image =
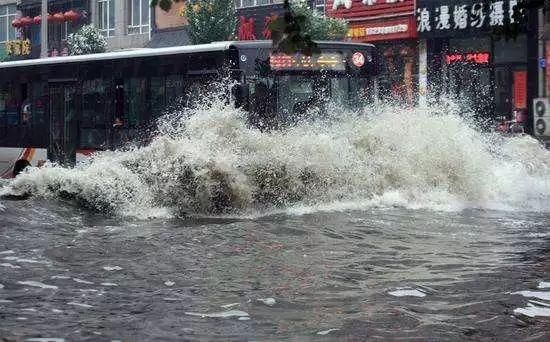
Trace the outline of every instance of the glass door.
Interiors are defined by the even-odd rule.
[[[55,162],[65,165],[74,165],[76,161],[76,151],[78,143],[77,106],[77,99],[76,84],[72,83],[56,83],[49,85],[50,113],[50,138],[48,152],[48,159]]]

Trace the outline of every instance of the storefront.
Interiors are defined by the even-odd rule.
[[[353,41],[373,43],[378,47],[381,55],[381,72],[379,80],[379,96],[388,101],[412,106],[417,102],[418,84],[418,47],[416,21],[414,14],[415,0],[405,0],[395,1],[389,0],[369,1],[357,0],[349,1],[327,0],[326,5],[326,11],[328,16],[346,19],[349,23],[348,39]]]
[[[499,1],[459,0],[419,0],[417,11],[417,27],[421,43],[426,46],[426,50],[420,52],[426,54],[427,82],[428,96],[435,100],[443,96],[458,101],[460,105],[468,109],[489,128],[497,121],[504,119],[514,119],[514,113],[528,114],[529,105],[528,99],[535,93],[527,87],[529,83],[536,83],[536,72],[530,72],[530,64],[536,62],[536,41],[529,37],[528,26],[514,39],[506,39],[497,34],[499,30],[513,21],[513,8],[518,2],[514,0]],[[519,119],[527,123],[526,115],[518,115]],[[533,55],[532,45],[535,44],[535,54]]]
[[[48,56],[68,55],[66,43],[68,35],[76,31],[85,24],[89,22],[90,7],[89,0],[58,0],[54,1],[48,1]],[[20,0],[18,6],[22,16],[16,22],[19,33],[20,40],[13,43],[14,53],[29,58],[38,58],[40,53],[41,7],[41,0]]]

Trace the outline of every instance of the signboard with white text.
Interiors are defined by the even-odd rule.
[[[416,18],[418,35],[422,38],[428,38],[452,36],[463,36],[463,37],[488,33],[494,28],[501,27],[508,23],[514,23],[513,13],[513,9],[517,4],[519,0],[494,0],[490,1],[482,0],[419,0],[416,11]]]

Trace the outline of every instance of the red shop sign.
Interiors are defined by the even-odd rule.
[[[350,20],[372,19],[376,18],[389,17],[408,15],[414,16],[415,6],[415,0],[326,0],[326,14],[331,17],[335,17],[344,18]]]
[[[517,109],[527,109],[527,71],[513,71],[513,85],[514,107]]]
[[[347,36],[353,40],[373,42],[372,41],[399,39],[408,39],[417,37],[417,32],[414,17],[401,17],[403,18],[379,20],[370,20],[366,22],[356,23],[351,23],[348,32]]]
[[[471,53],[454,53],[445,55],[445,64],[466,63],[470,63],[482,65],[490,64],[490,52],[473,52]]]

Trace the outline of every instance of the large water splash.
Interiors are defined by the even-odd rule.
[[[103,212],[141,217],[164,214],[233,215],[254,215],[279,211],[337,210],[358,209],[374,205],[396,205],[414,208],[453,209],[475,207],[508,210],[546,210],[550,195],[550,153],[531,137],[504,138],[494,134],[482,133],[472,127],[456,107],[448,106],[406,110],[395,107],[365,108],[362,113],[350,113],[332,108],[329,120],[306,122],[284,130],[264,132],[248,127],[244,113],[221,101],[214,101],[195,109],[169,115],[160,122],[158,133],[147,146],[120,151],[101,152],[85,163],[71,169],[53,165],[31,169],[16,178],[0,191],[5,194],[17,195],[30,194],[41,197],[66,199]]]

